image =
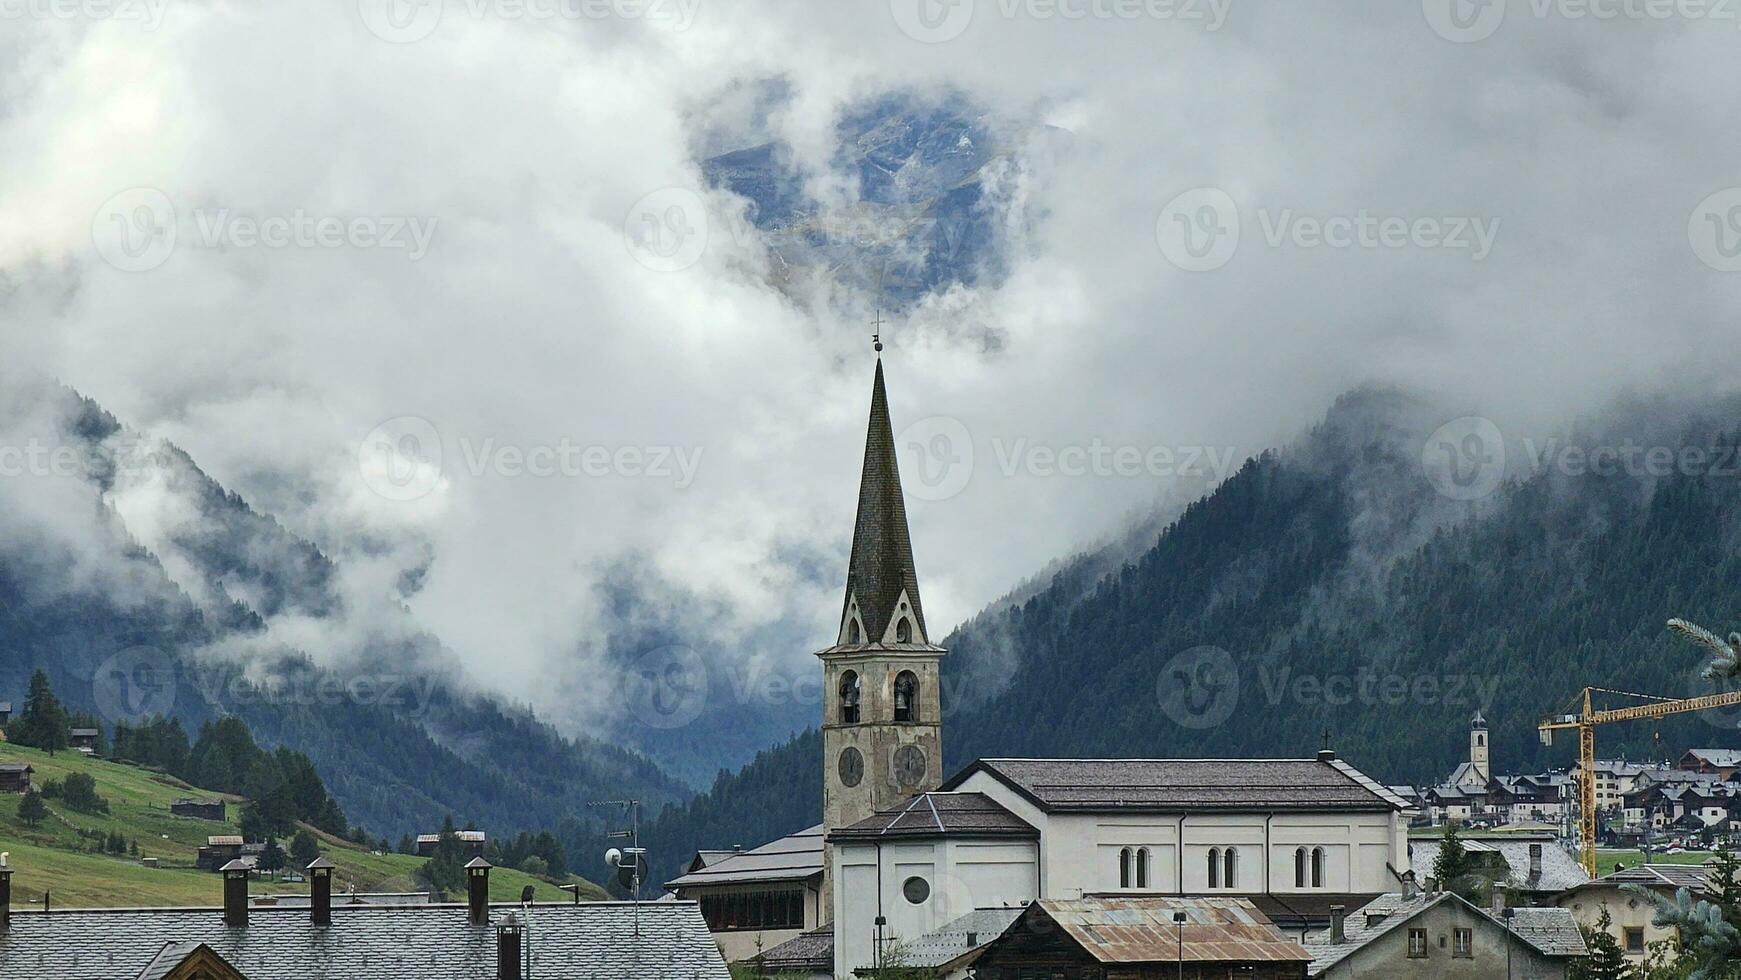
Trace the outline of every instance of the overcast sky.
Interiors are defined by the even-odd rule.
[[[1427,389],[1516,433],[1555,426],[1627,389],[1733,390],[1741,277],[1741,155],[1741,11],[1675,5],[1546,3],[1037,0],[595,3],[589,0],[308,1],[0,0],[0,358],[53,373],[143,431],[180,443],[212,475],[339,559],[357,596],[386,596],[404,570],[429,563],[411,609],[490,682],[570,719],[611,622],[599,586],[630,575],[747,656],[793,666],[834,636],[873,360],[862,316],[769,287],[767,253],[733,197],[703,188],[693,149],[773,133],[791,142],[818,198],[849,204],[854,187],[830,169],[836,115],[853,101],[900,89],[964,96],[1031,132],[999,187],[1014,264],[1002,282],[936,297],[886,327],[891,405],[909,447],[974,464],[914,496],[916,457],[904,459],[921,584],[934,638],[1042,566],[1171,498],[1170,465],[1223,466],[1298,434],[1347,388],[1372,380]],[[793,96],[772,118],[755,119],[732,91],[781,76]],[[1099,447],[1082,476],[1053,473],[1046,452]],[[165,519],[138,499],[117,503],[148,544]],[[674,235],[673,206],[691,233],[670,250],[639,237],[649,225]],[[763,650],[768,635],[809,639]]]

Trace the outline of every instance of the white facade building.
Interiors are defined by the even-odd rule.
[[[834,853],[835,975],[895,960],[901,947],[976,910],[1019,907],[1035,900],[1133,894],[1263,897],[1304,907],[1339,896],[1371,896],[1400,889],[1410,871],[1406,833],[1411,812],[1398,796],[1327,752],[1312,760],[982,760],[908,805],[829,834]]]

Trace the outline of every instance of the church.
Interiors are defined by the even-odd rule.
[[[668,887],[683,899],[697,899],[729,962],[756,960],[764,973],[843,977],[888,963],[950,967],[999,934],[1036,900],[1186,896],[1248,899],[1284,932],[1298,937],[1330,926],[1332,910],[1356,910],[1377,896],[1413,887],[1407,842],[1411,804],[1327,750],[1305,759],[981,759],[948,776],[943,770],[940,668],[947,651],[932,641],[924,613],[906,515],[881,358],[874,376],[856,521],[835,643],[817,653],[823,673],[823,808],[820,825],[752,850],[702,851]],[[1189,755],[1189,744],[1173,744],[1165,755]]]

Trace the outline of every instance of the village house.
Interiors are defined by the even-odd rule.
[[[1560,908],[1507,908],[1497,918],[1450,892],[1387,895],[1306,940],[1305,947],[1313,956],[1308,975],[1326,980],[1356,980],[1360,978],[1420,977],[1435,980],[1490,980],[1499,976],[1522,980],[1564,980],[1571,964],[1589,953],[1572,914]]]
[[[1462,838],[1463,846],[1474,862],[1482,867],[1500,883],[1533,904],[1546,903],[1559,894],[1590,881],[1587,872],[1551,833],[1468,834]],[[1440,884],[1429,878],[1442,846],[1442,838],[1435,836],[1418,836],[1410,840],[1411,861],[1430,885]]]
[[[703,851],[696,855],[681,876],[665,884],[679,899],[697,901],[704,917],[730,963],[751,959],[790,941],[821,924],[822,829],[820,825],[752,850]]]
[[[1719,749],[1706,748],[1689,750],[1677,761],[1677,768],[1681,770],[1716,776],[1720,780],[1729,780],[1741,767],[1741,749]]]
[[[253,907],[248,899],[249,870],[238,862],[223,867],[223,908],[10,910],[12,868],[0,866],[0,976],[87,980],[138,978],[175,980],[369,980],[414,976],[421,980],[596,980],[607,977],[640,980],[731,980],[695,903],[673,901],[645,903],[606,902],[492,905],[489,900],[490,865],[478,858],[467,867],[467,901],[455,904],[335,904],[332,899],[333,862],[322,858],[309,865],[310,895],[306,906]]]
[[[1555,898],[1555,905],[1571,912],[1582,927],[1596,929],[1605,909],[1611,920],[1609,929],[1631,962],[1643,961],[1651,944],[1675,940],[1678,934],[1673,927],[1659,927],[1654,924],[1655,906],[1647,898],[1626,890],[1627,886],[1640,886],[1661,897],[1672,900],[1680,889],[1686,889],[1695,901],[1716,898],[1707,868],[1694,865],[1642,865],[1619,870],[1570,889]]]

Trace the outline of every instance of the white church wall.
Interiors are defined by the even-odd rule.
[[[878,871],[874,847],[858,845],[836,845],[834,849],[836,868],[833,902],[835,933],[836,976],[850,976],[853,968],[871,963],[874,955],[875,920],[879,913]]]
[[[885,950],[897,947],[900,942],[919,938],[978,908],[1024,906],[1037,897],[1038,846],[1033,842],[985,841],[941,839],[932,841],[902,841],[883,843],[847,843],[835,845],[836,868],[835,921],[836,974],[844,976],[875,962],[877,934],[876,917],[883,915]],[[916,903],[909,900],[905,884],[916,877],[925,883],[925,899]]]
[[[1006,842],[951,840],[945,843],[945,862],[934,892],[933,921],[940,927],[977,909],[1012,907],[1022,907],[1039,897],[1038,842]]]

